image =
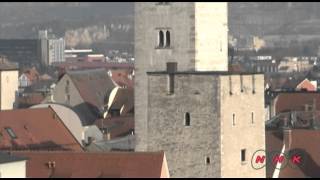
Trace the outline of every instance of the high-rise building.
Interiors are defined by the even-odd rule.
[[[65,60],[64,53],[65,47],[65,43],[64,39],[60,38],[61,39],[49,39],[48,42],[48,51],[49,49],[48,57],[49,65],[52,65],[52,63],[59,62],[64,62]]]
[[[64,54],[65,46],[65,42],[63,38],[58,39],[53,36],[49,35],[51,34],[48,35],[47,30],[42,30],[44,31],[39,31],[39,38],[41,42],[41,50],[42,64],[47,66],[57,62],[64,62],[65,60]]]
[[[167,156],[168,165],[171,177],[265,177],[265,167],[257,170],[251,166],[251,158],[257,150],[265,149],[264,102],[264,74],[237,74],[228,72],[228,21],[227,3],[222,2],[216,3],[191,3],[155,2],[153,3],[136,3],[135,8],[135,121],[136,151],[153,151],[164,150]]]

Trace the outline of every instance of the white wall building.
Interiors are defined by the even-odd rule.
[[[26,158],[18,157],[10,155],[9,154],[0,152],[0,178],[26,178]]]
[[[16,65],[12,64],[8,64],[5,62],[0,62],[0,110],[13,110],[16,99],[16,96],[18,92],[18,68]],[[1,58],[0,56],[0,61],[2,61]]]

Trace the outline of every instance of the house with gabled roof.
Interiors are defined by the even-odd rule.
[[[93,69],[68,71],[64,74],[56,85],[50,97],[49,97],[43,102],[54,102],[67,105],[73,108],[83,121],[82,124],[85,126],[94,124],[95,120],[102,118],[106,111],[107,111],[112,107],[116,108],[125,106],[124,112],[130,112],[133,108],[133,86],[132,79],[130,79],[128,73],[121,71],[111,73],[103,68]],[[109,98],[114,91],[112,97],[116,97],[118,105],[113,105],[115,102],[115,98]],[[109,100],[113,103],[108,104]],[[123,98],[119,98],[120,94]],[[124,102],[118,102],[120,101],[126,101]]]
[[[7,150],[54,150],[77,151],[83,151],[81,139],[81,133],[79,138],[77,135],[72,133],[67,127],[56,112],[50,107],[44,108],[11,110],[1,111],[0,114],[0,150],[4,151]]]

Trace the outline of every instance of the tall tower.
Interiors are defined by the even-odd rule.
[[[153,2],[147,3],[139,2],[135,4],[135,121],[136,143],[136,151],[141,151],[146,150],[147,132],[147,118],[148,95],[146,92],[148,88],[147,75],[147,71],[165,71],[168,62],[176,63],[176,67],[178,71],[228,71],[228,27],[227,2],[201,3]]]
[[[177,3],[159,2],[157,3],[136,3],[135,22],[135,119],[136,151],[156,151],[163,150],[166,154],[169,170],[171,177],[265,177],[265,164],[253,161],[256,150],[265,150],[264,90],[264,74],[243,73],[239,74],[228,72],[228,62],[227,41],[228,37],[227,20],[227,3]]]

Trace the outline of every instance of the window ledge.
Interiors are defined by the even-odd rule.
[[[246,165],[247,163],[247,161],[243,161],[242,163],[241,161],[241,165]]]
[[[155,47],[155,49],[166,50],[172,50],[174,48],[170,47]]]

